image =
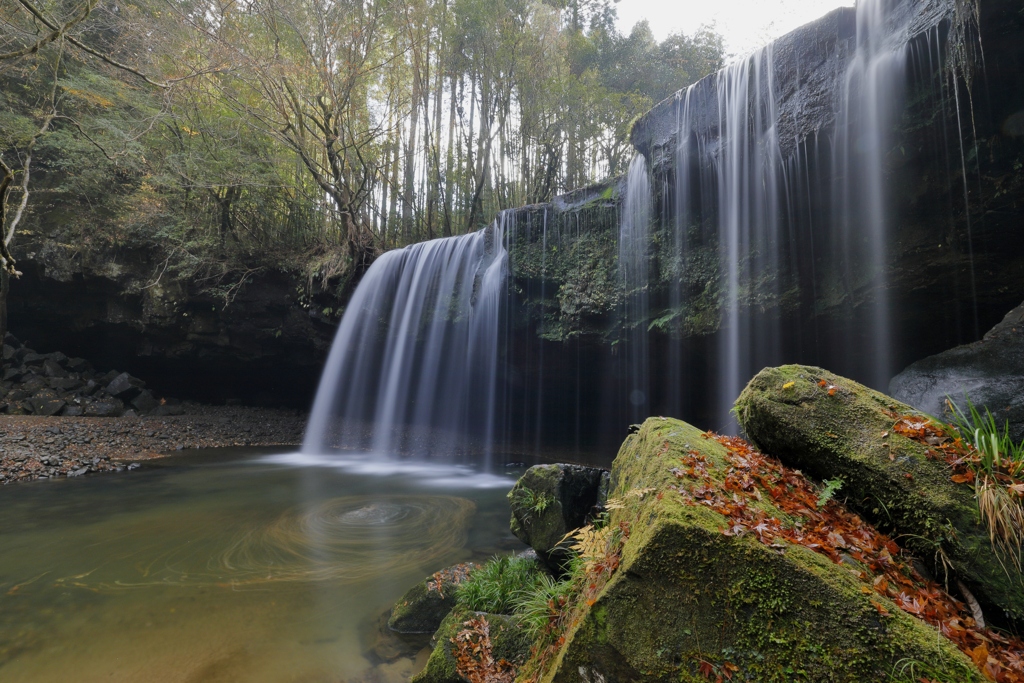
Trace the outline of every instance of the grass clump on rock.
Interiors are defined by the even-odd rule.
[[[530,557],[499,556],[486,564],[471,571],[465,581],[459,585],[456,596],[457,604],[462,608],[474,611],[498,614],[512,614],[519,594],[542,585],[546,576],[540,569],[536,560]]]

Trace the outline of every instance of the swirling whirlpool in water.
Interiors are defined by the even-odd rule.
[[[112,584],[104,582],[106,588],[159,584],[247,586],[273,582],[298,582],[319,581],[354,582],[404,567],[430,564],[449,556],[465,545],[469,517],[475,509],[475,503],[465,498],[441,496],[347,496],[290,508],[269,522],[254,524],[237,532],[226,544],[198,538],[200,545],[210,549],[203,567],[195,566],[200,557],[195,546],[161,553],[159,560],[148,562],[141,581],[119,580]]]

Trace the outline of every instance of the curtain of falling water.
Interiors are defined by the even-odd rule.
[[[888,227],[884,171],[885,157],[892,143],[892,127],[904,97],[907,44],[902,27],[889,27],[886,0],[861,0],[856,7],[856,51],[846,73],[838,104],[833,170],[833,223],[841,235],[842,286],[849,301],[866,298],[861,313],[855,314],[865,329],[872,362],[862,378],[874,388],[885,391],[892,373],[892,340],[887,274],[889,260],[887,251]]]
[[[622,342],[626,356],[626,386],[630,408],[630,420],[638,422],[648,415],[649,380],[648,299],[650,248],[650,225],[653,201],[651,179],[645,158],[637,153],[629,168],[620,224],[618,251],[618,267],[623,289],[623,318],[624,325]]]
[[[843,370],[883,390],[892,372],[892,333],[889,307],[886,247],[888,236],[884,165],[895,115],[903,101],[906,42],[905,27],[889,25],[886,0],[862,0],[857,5],[856,47],[835,102],[836,129],[823,158],[831,160],[831,187],[809,177],[811,161],[820,164],[818,139],[802,143],[791,157],[783,159],[778,132],[778,94],[775,87],[775,60],[771,44],[714,75],[715,102],[694,95],[708,84],[699,83],[678,94],[673,229],[673,244],[681,263],[694,229],[705,244],[712,239],[719,255],[720,320],[715,375],[717,405],[715,429],[734,429],[729,409],[746,381],[763,366],[799,360],[803,354],[787,346],[780,315],[759,315],[759,308],[779,305],[784,289],[795,284],[794,241],[803,234],[813,250],[815,239],[831,244],[831,263],[838,263],[850,326],[846,338],[830,341],[868,357],[864,364]],[[677,348],[669,350],[668,403],[675,406],[685,362]],[[682,273],[671,270],[669,306],[681,320],[688,306]],[[816,256],[811,253],[809,285],[816,292],[819,277],[832,278],[833,272],[814,273]],[[828,216],[817,215],[813,206],[831,206]],[[717,106],[717,116],[707,114],[709,106]]]
[[[715,160],[718,186],[718,244],[724,263],[725,281],[718,392],[720,429],[733,429],[729,417],[732,403],[756,368],[777,362],[779,355],[779,330],[756,326],[750,315],[750,302],[740,300],[745,290],[749,294],[756,283],[761,285],[763,294],[772,295],[777,291],[780,177],[778,166],[780,159],[776,122],[773,50],[769,46],[756,52],[749,58],[720,71],[717,76],[719,152]],[[767,324],[769,328],[777,326],[777,319]]]
[[[342,319],[319,386],[303,445],[304,452],[318,452],[334,447],[369,450],[386,457],[399,451],[419,453],[447,452],[464,445],[464,438],[471,433],[483,440],[482,448],[488,449],[495,428],[500,308],[504,299],[507,258],[500,221],[477,233],[429,241],[386,253],[372,265],[356,289]]]

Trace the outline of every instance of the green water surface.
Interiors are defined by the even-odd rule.
[[[371,647],[379,618],[410,585],[443,566],[522,548],[508,532],[507,484],[491,479],[485,488],[473,476],[432,477],[429,470],[400,474],[361,474],[330,467],[270,463],[255,450],[219,449],[170,458],[131,473],[29,483],[0,488],[0,679],[6,683],[89,682],[270,682],[405,681],[424,660],[425,652],[387,659]]]

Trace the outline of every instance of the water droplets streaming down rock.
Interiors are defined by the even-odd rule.
[[[623,338],[627,356],[629,401],[632,421],[640,421],[647,413],[649,392],[649,360],[647,322],[649,305],[648,298],[650,249],[650,225],[653,199],[650,174],[645,158],[637,153],[629,167],[620,223],[618,251],[618,267],[623,289],[624,323]]]
[[[504,299],[507,262],[501,219],[487,229],[466,235],[429,241],[386,253],[371,266],[356,289],[342,319],[320,383],[303,446],[304,453],[317,453],[337,447],[389,456],[398,452],[419,454],[450,453],[466,446],[470,436],[486,451],[493,437],[496,403],[500,309]]]

